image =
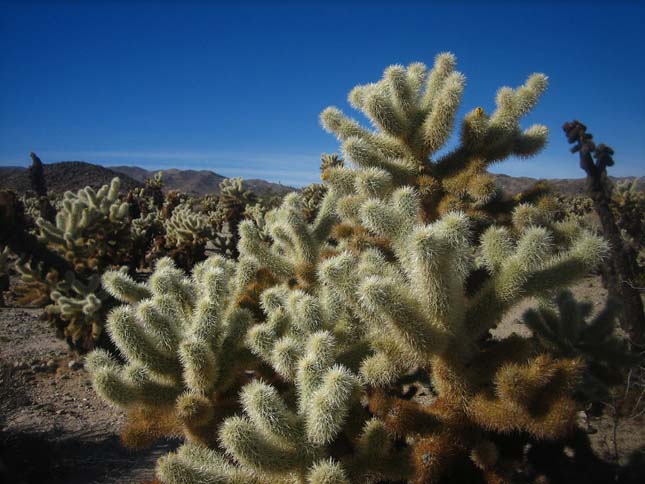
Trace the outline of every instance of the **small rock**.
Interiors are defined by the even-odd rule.
[[[68,362],[68,368],[74,370],[78,370],[82,368],[83,367],[83,363],[79,361],[75,360],[72,360]]]
[[[49,359],[46,364],[46,368],[50,371],[54,371],[56,370],[58,366],[56,362],[52,359]]]

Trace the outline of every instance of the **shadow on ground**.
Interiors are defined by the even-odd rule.
[[[156,460],[162,455],[173,450],[178,446],[178,442],[169,440],[144,451],[130,451],[122,446],[118,437],[113,435],[99,441],[95,439],[87,440],[80,436],[74,438],[60,439],[54,434],[38,433],[3,433],[0,437],[0,482],[20,484],[72,484],[140,482],[142,478],[153,479]],[[137,475],[135,482],[130,476]]]

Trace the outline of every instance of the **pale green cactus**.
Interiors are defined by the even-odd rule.
[[[205,251],[207,242],[214,237],[214,221],[210,214],[194,210],[188,202],[183,202],[174,208],[170,217],[165,220],[164,225],[165,239],[164,247],[168,256],[172,258],[179,266],[186,270],[190,269],[193,265],[205,259]]]
[[[387,69],[383,81],[353,90],[349,101],[368,115],[378,130],[370,132],[332,108],[322,113],[323,124],[338,135],[353,169],[328,158],[323,173],[325,192],[312,221],[301,193],[288,194],[280,207],[240,224],[239,262],[216,259],[197,265],[190,280],[163,260],[147,284],[139,285],[114,272],[105,277],[106,288],[128,305],[110,314],[108,331],[128,362],[124,367],[98,352],[88,361],[97,389],[106,399],[126,407],[142,407],[174,415],[189,443],[159,461],[157,477],[166,484],[228,482],[315,484],[389,482],[437,483],[464,468],[493,482],[511,481],[517,454],[499,441],[514,432],[520,448],[535,441],[561,439],[575,426],[578,404],[574,397],[584,364],[580,358],[549,354],[536,340],[517,336],[494,340],[489,336],[512,308],[532,297],[547,299],[558,289],[578,280],[604,258],[606,242],[572,223],[556,223],[546,215],[548,204],[516,207],[507,226],[476,230],[477,220],[495,198],[485,167],[508,156],[534,154],[544,145],[546,132],[542,126],[520,131],[519,119],[533,107],[546,84],[546,77],[534,74],[519,90],[501,89],[491,117],[476,109],[463,122],[461,144],[454,152],[432,159],[449,137],[464,83],[450,55],[440,55],[430,74],[421,64]],[[206,317],[210,308],[248,315],[223,325],[236,336],[229,344],[220,344],[219,316]],[[422,402],[408,399],[405,385],[427,383],[431,397]],[[141,314],[141,307],[153,307],[169,321]],[[235,400],[228,413],[215,411],[220,402]],[[219,283],[220,268],[229,283]],[[221,355],[233,366],[224,368]]]
[[[265,214],[265,222],[274,244],[270,245],[264,240],[260,228],[250,220],[243,221],[240,225],[240,240],[239,249],[241,253],[256,260],[259,266],[266,267],[278,277],[305,288],[315,283],[315,266],[322,252],[329,247],[327,240],[333,225],[338,219],[335,210],[336,191],[330,190],[321,204],[317,217],[312,223],[308,223],[304,214],[301,196],[296,193],[287,194],[280,207]]]
[[[241,176],[236,178],[229,178],[222,181],[219,186],[219,194],[216,209],[212,216],[215,226],[214,233],[215,237],[213,242],[219,253],[233,258],[237,258],[239,254],[237,248],[239,237],[239,225],[245,217],[247,207],[253,205],[257,198],[253,192],[244,188]]]
[[[40,198],[36,196],[29,196],[26,194],[21,197],[21,202],[24,208],[24,211],[27,216],[34,221],[41,217],[40,208]]]
[[[345,157],[354,163],[357,175],[363,170],[377,170],[390,178],[395,186],[407,185],[419,188],[422,198],[425,221],[432,221],[442,214],[457,210],[467,211],[472,216],[488,218],[500,208],[493,203],[500,196],[493,179],[486,171],[487,166],[512,156],[529,157],[540,151],[545,144],[548,132],[546,127],[538,124],[521,131],[519,120],[532,110],[547,85],[547,77],[541,74],[532,74],[523,86],[514,90],[507,87],[501,88],[497,94],[495,111],[489,115],[479,107],[468,113],[462,121],[460,143],[452,152],[439,155],[438,151],[445,145],[452,131],[465,83],[464,76],[455,70],[456,59],[451,53],[437,55],[433,68],[428,73],[425,65],[417,63],[405,67],[397,65],[389,67],[380,81],[355,88],[349,94],[349,103],[368,117],[377,130],[368,130],[336,108],[329,107],[320,115],[324,128],[335,134],[341,142]]]
[[[59,315],[61,319],[68,322],[64,330],[65,337],[71,342],[84,348],[91,348],[94,342],[100,338],[103,328],[102,319],[104,315],[102,311],[108,296],[100,287],[100,277],[97,273],[90,275],[85,283],[78,279],[71,273],[67,273],[65,278],[56,285],[56,289],[51,292],[50,296],[53,302],[53,307],[47,308],[51,312]],[[84,337],[88,341],[81,341]]]
[[[161,480],[166,483],[195,482],[220,479],[224,482],[243,482],[253,476],[250,482],[285,482],[321,484],[332,482],[350,483],[354,477],[362,480],[371,475],[380,475],[394,478],[404,475],[403,469],[409,470],[392,446],[392,439],[381,423],[367,418],[361,403],[362,390],[358,375],[337,361],[348,360],[345,351],[353,346],[339,326],[327,318],[321,301],[301,291],[291,291],[282,285],[263,292],[262,304],[267,314],[267,322],[253,326],[247,334],[247,343],[253,352],[274,368],[283,380],[294,386],[297,401],[281,396],[277,388],[258,379],[242,388],[240,395],[244,415],[232,417],[224,421],[219,430],[220,443],[235,462],[235,467],[223,456],[188,444],[160,461],[157,472]],[[332,458],[338,438],[352,440],[357,453],[342,462]],[[196,451],[209,458],[205,460],[186,457]]]
[[[105,185],[97,191],[88,186],[75,193],[68,191],[64,195],[54,223],[49,222],[41,218],[36,220],[40,239],[55,251],[61,254],[72,263],[76,271],[89,270],[103,270],[111,265],[127,259],[129,239],[127,234],[129,227],[129,205],[121,200],[119,191],[120,183],[119,178],[114,178],[110,185]]]
[[[239,369],[244,362],[246,352],[243,348],[243,336],[253,317],[249,312],[236,306],[235,301],[244,288],[247,276],[230,261],[214,256],[195,266],[190,279],[167,258],[159,260],[155,270],[147,284],[136,283],[124,271],[109,271],[102,277],[105,288],[114,298],[126,304],[111,311],[108,317],[107,333],[126,360],[126,365],[119,364],[108,352],[97,350],[87,356],[87,367],[91,373],[95,389],[104,399],[122,408],[147,407],[172,414],[187,429],[186,434],[196,439],[209,440],[203,432],[216,422],[218,398],[224,396],[235,381],[243,376]]]
[[[188,204],[182,203],[174,209],[172,216],[165,223],[167,243],[171,246],[178,247],[189,245],[198,245],[204,243],[208,238],[212,236],[212,229],[209,218],[206,214],[194,211]]]
[[[23,303],[40,305],[52,302],[46,309],[49,318],[55,325],[60,335],[65,336],[72,347],[85,351],[95,346],[102,334],[103,319],[112,302],[100,288],[100,272],[110,268],[125,266],[132,272],[139,266],[151,241],[148,228],[156,222],[153,215],[132,219],[130,212],[130,204],[121,200],[119,178],[114,178],[109,185],[105,185],[97,191],[87,186],[76,193],[66,192],[60,202],[54,224],[40,217],[36,221],[39,239],[51,251],[60,255],[70,262],[72,270],[66,274],[59,274],[55,270],[43,275],[38,268],[18,261],[16,268],[21,275],[22,283],[17,289]]]
[[[35,306],[44,306],[51,302],[50,293],[55,290],[58,279],[58,275],[48,275],[44,278],[41,270],[42,266],[38,265],[35,267],[31,261],[27,262],[16,260],[14,267],[20,278],[20,283],[15,286],[14,291],[18,296],[18,302],[22,304],[31,304]]]

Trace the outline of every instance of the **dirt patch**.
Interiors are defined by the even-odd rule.
[[[5,482],[30,484],[35,483],[137,483],[154,478],[155,461],[176,446],[175,442],[163,442],[144,452],[132,452],[122,446],[118,437],[119,429],[125,418],[122,412],[107,405],[97,397],[93,390],[81,357],[70,354],[65,343],[55,338],[53,329],[39,318],[42,310],[2,308],[0,315],[0,476],[6,476]]]

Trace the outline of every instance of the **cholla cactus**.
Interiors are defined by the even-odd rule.
[[[131,272],[141,265],[152,238],[152,227],[156,217],[148,216],[132,220],[129,204],[121,201],[119,178],[114,178],[111,183],[96,191],[89,186],[75,193],[65,192],[54,224],[40,217],[36,222],[40,240],[51,252],[62,255],[70,264],[69,269],[64,271],[43,270],[42,266],[26,261],[19,261],[16,266],[23,282],[15,290],[21,294],[20,302],[40,305],[51,303],[46,308],[46,315],[73,347],[83,350],[91,349],[101,336],[103,320],[111,302],[108,297],[100,288],[100,272],[115,266],[126,266]]]
[[[50,295],[55,288],[59,278],[57,271],[50,271],[43,278],[43,273],[41,265],[34,266],[35,264],[30,261],[24,262],[17,260],[15,264],[15,268],[20,277],[20,283],[15,286],[13,290],[18,296],[18,304],[29,304],[39,307],[44,306],[51,302]]]
[[[292,287],[307,288],[316,282],[316,263],[326,255],[326,249],[330,249],[327,239],[334,224],[338,219],[334,211],[338,191],[331,189],[320,207],[316,220],[308,224],[303,211],[302,198],[296,193],[287,194],[280,208],[267,212],[265,219],[270,234],[274,242],[271,246],[263,238],[259,228],[251,221],[245,221],[240,224],[240,252],[255,260],[259,266],[265,267],[282,280],[286,280]]]
[[[28,217],[34,221],[41,217],[40,208],[40,198],[33,196],[29,196],[29,194],[24,194],[21,198],[21,202],[24,208],[24,212]]]
[[[306,219],[309,224],[314,221],[320,205],[326,193],[326,187],[322,184],[314,183],[309,185],[308,185],[301,190],[301,194],[303,202],[303,208]]]
[[[169,256],[185,269],[189,268],[205,258],[205,248],[207,243],[213,236],[212,222],[208,214],[194,211],[188,202],[184,202],[175,207],[170,217],[164,222],[165,234],[165,247]]]
[[[112,310],[108,317],[107,332],[127,363],[121,364],[104,350],[96,350],[87,357],[87,367],[91,373],[95,389],[103,398],[115,405],[135,412],[146,408],[149,427],[157,420],[169,422],[168,433],[184,431],[191,440],[212,444],[216,424],[235,407],[236,387],[246,377],[243,371],[249,352],[243,348],[243,336],[252,319],[250,312],[237,306],[235,302],[246,287],[248,264],[240,268],[220,257],[214,256],[196,265],[190,279],[167,258],[160,259],[147,284],[136,283],[124,271],[111,271],[104,274],[103,281],[106,290],[123,305]],[[136,423],[142,431],[129,433],[128,441],[133,446],[146,441],[150,428]]]
[[[202,479],[223,480],[227,482],[308,482],[318,484],[330,482],[356,482],[377,474],[395,479],[404,476],[409,467],[399,460],[405,455],[394,449],[389,435],[381,422],[369,418],[361,403],[362,389],[358,375],[339,361],[355,366],[358,361],[357,355],[366,353],[363,344],[355,345],[352,337],[325,312],[325,305],[316,297],[281,286],[265,291],[262,296],[262,305],[266,314],[266,322],[252,327],[246,337],[248,347],[278,373],[279,378],[295,387],[296,401],[287,393],[285,397],[280,396],[281,385],[274,386],[258,379],[242,388],[240,398],[245,415],[228,418],[219,429],[220,443],[238,464],[234,468],[224,457],[189,444],[159,461],[158,474],[164,483],[196,482]],[[342,456],[347,460],[342,465],[338,460],[338,442],[352,442],[356,451]],[[204,460],[191,458],[196,453],[202,453]]]
[[[89,187],[80,190],[75,194],[69,191],[65,193],[61,207],[56,216],[56,223],[53,224],[43,219],[38,219],[37,223],[40,233],[40,238],[56,251],[64,255],[74,265],[76,272],[88,269],[102,269],[112,264],[118,264],[121,259],[127,259],[127,232],[129,221],[129,208],[127,203],[121,202],[119,192],[120,180],[116,177],[111,183],[96,191]]]
[[[195,393],[186,364],[194,360],[174,351],[162,351],[157,322],[147,323],[136,306],[151,297],[178,308],[168,320],[193,328],[196,300],[224,286],[220,307],[248,310],[255,320],[232,323],[239,338],[230,348],[250,350],[251,361],[235,357],[237,367],[226,374],[234,379],[245,366],[256,377],[239,391],[241,410],[214,426],[210,409],[221,397],[212,397],[211,374],[198,378],[208,397],[188,405],[195,420],[182,420],[189,443],[159,462],[157,475],[166,484],[201,482],[308,484],[387,482],[434,483],[453,476],[457,467],[480,473],[490,482],[510,481],[518,451],[500,443],[507,434],[516,433],[519,450],[529,441],[562,439],[573,428],[579,406],[575,396],[586,362],[577,355],[551,354],[534,339],[513,336],[495,341],[489,335],[511,309],[528,298],[548,299],[555,290],[577,281],[601,260],[607,249],[604,241],[575,224],[554,222],[543,214],[547,206],[518,205],[510,219],[514,226],[476,231],[477,218],[490,207],[485,166],[513,154],[534,154],[544,143],[545,130],[540,127],[521,132],[517,120],[532,107],[546,80],[534,75],[522,89],[499,91],[497,111],[489,117],[476,110],[465,118],[461,147],[434,162],[429,158],[446,140],[464,80],[452,71],[452,56],[442,55],[428,77],[422,65],[388,69],[384,81],[352,91],[351,102],[365,111],[382,131],[368,132],[333,109],[323,112],[323,122],[343,140],[345,153],[358,167],[326,166],[323,175],[326,191],[313,221],[307,218],[302,194],[289,193],[279,208],[240,224],[239,262],[216,263],[236,268],[233,286],[206,279],[208,263],[195,267],[192,281],[160,285],[154,275],[146,286],[123,285],[122,297],[132,305],[111,315],[109,330],[133,369],[114,367],[112,361],[98,366],[118,376],[119,391],[105,397],[118,403],[119,395],[137,395],[133,405],[175,409],[181,395]],[[404,387],[427,380],[432,398],[414,401]],[[226,345],[206,344],[216,358]],[[142,402],[140,395],[157,395],[151,403]],[[225,390],[229,396],[239,385],[230,385]],[[156,271],[177,271],[164,265]],[[177,292],[184,300],[173,304]]]
[[[244,218],[247,206],[253,205],[256,201],[256,197],[253,192],[244,188],[242,177],[225,179],[219,184],[219,196],[216,210],[213,216],[216,226],[216,236],[214,242],[217,249],[221,254],[236,258],[238,257],[237,245],[239,240],[239,235],[238,231],[239,225]]]
[[[105,315],[104,305],[109,296],[100,288],[100,278],[99,274],[93,274],[84,282],[76,278],[74,274],[68,272],[63,280],[57,283],[54,289],[50,293],[50,297],[53,302],[51,306],[45,308],[51,319],[62,321],[58,325],[58,329],[67,340],[70,346],[88,350],[93,348],[95,343],[101,338],[103,330],[103,319]]]
[[[186,457],[192,446],[160,462],[159,475],[165,483],[181,482],[179,476],[220,478],[252,474],[267,482],[321,482],[330,475],[342,482],[363,482],[373,476],[433,483],[448,471],[456,455],[479,455],[481,448],[489,447],[498,452],[484,434],[524,431],[537,438],[559,438],[572,428],[577,410],[572,394],[582,370],[582,362],[576,359],[555,360],[516,338],[479,348],[481,337],[500,322],[504,313],[526,297],[541,296],[584,275],[604,253],[604,242],[586,232],[574,234],[564,245],[554,247],[551,234],[544,228],[528,228],[517,242],[507,229],[488,229],[479,248],[491,277],[472,297],[466,297],[466,279],[473,267],[469,220],[461,214],[450,214],[430,226],[419,223],[420,197],[412,188],[401,188],[384,198],[367,200],[359,209],[359,220],[369,230],[391,242],[394,260],[371,248],[358,257],[348,250],[323,261],[305,290],[288,288],[291,269],[276,263],[266,265],[286,281],[261,295],[266,321],[249,329],[246,340],[250,349],[276,372],[282,381],[292,384],[298,396],[293,408],[279,397],[276,388],[256,381],[243,389],[241,399],[246,416],[227,419],[220,428],[220,441],[239,467],[231,467],[222,456],[213,456],[210,469]],[[388,390],[419,367],[430,373],[437,396],[434,405],[425,407],[391,396]],[[382,461],[375,462],[360,451],[344,453],[335,449],[342,442],[351,442],[350,448],[361,449],[361,442],[370,442],[372,427],[380,440]],[[269,222],[270,234],[287,227],[297,198],[295,194]],[[417,435],[416,443],[394,455],[393,438]],[[360,405],[358,381],[373,389],[369,395],[369,413]],[[321,390],[320,384],[331,371],[339,388]],[[478,460],[487,473],[499,472],[494,462]],[[276,247],[287,248],[284,238],[275,240]],[[313,368],[319,376],[308,375]]]
[[[184,245],[198,245],[208,238],[211,232],[208,217],[198,212],[193,211],[189,204],[181,204],[174,209],[172,216],[166,221],[166,235],[168,243],[172,246],[178,247]]]
[[[303,188],[300,193],[301,193],[304,212],[308,223],[313,222],[317,215],[319,207],[327,191],[325,184],[313,183]],[[344,166],[344,160],[337,154],[331,154],[323,153],[321,156],[321,163],[320,167],[321,173],[321,179],[325,181],[327,170]]]
[[[514,90],[505,86],[498,91],[495,111],[489,115],[480,107],[470,111],[462,121],[460,143],[453,151],[443,155],[437,154],[447,141],[451,133],[465,83],[463,75],[455,70],[455,59],[452,54],[444,53],[437,56],[434,67],[428,72],[425,65],[417,63],[405,67],[397,65],[388,68],[379,82],[357,87],[350,92],[349,101],[353,107],[363,112],[375,126],[376,131],[367,130],[336,108],[327,108],[321,115],[322,125],[329,131],[334,133],[343,144],[344,155],[361,171],[372,170],[391,178],[395,186],[407,185],[417,187],[421,193],[424,221],[431,221],[452,210],[461,210],[479,218],[489,219],[499,195],[493,179],[486,171],[487,167],[512,155],[526,157],[537,154],[546,143],[547,127],[535,125],[523,131],[519,127],[519,119],[532,110],[547,85],[547,77],[541,74],[532,74],[524,85]]]
[[[325,174],[328,169],[340,167],[344,167],[344,161],[339,154],[335,153],[332,154],[324,153],[321,156],[321,166],[320,164],[321,177],[324,181],[325,177]]]

